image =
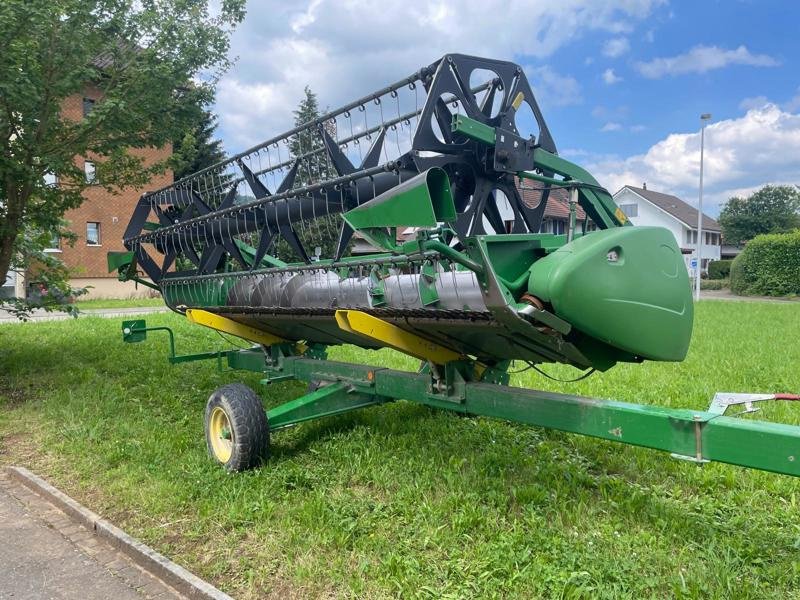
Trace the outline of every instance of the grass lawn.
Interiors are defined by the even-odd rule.
[[[93,309],[135,308],[136,307],[149,307],[153,306],[160,307],[164,307],[164,300],[159,296],[155,298],[140,298],[118,299],[99,299],[76,301],[75,306],[82,310]]]
[[[205,400],[216,386],[239,379],[258,389],[256,375],[216,371],[214,363],[171,366],[165,360],[166,343],[155,334],[144,344],[122,344],[119,320],[87,317],[79,320],[0,326],[0,463],[28,466],[118,525],[237,597],[603,598],[690,597],[783,599],[800,595],[800,479],[716,464],[697,466],[654,451],[483,418],[466,419],[403,401],[306,424],[273,435],[273,458],[259,470],[229,476],[206,456],[202,419]],[[684,364],[624,365],[574,384],[556,384],[529,372],[515,375],[515,384],[653,404],[706,408],[714,391],[800,391],[800,304],[704,301],[698,306],[693,345]],[[150,316],[147,323],[175,327],[180,352],[221,346],[220,338],[169,313]],[[414,364],[398,354],[335,348],[331,357],[409,368]],[[773,403],[755,416],[800,425],[800,404]],[[266,407],[300,395],[303,386],[285,382],[262,390]],[[549,369],[567,376],[567,368]]]

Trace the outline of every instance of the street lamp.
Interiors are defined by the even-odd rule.
[[[704,113],[700,115],[701,123],[701,141],[700,164],[699,198],[698,209],[698,221],[696,247],[697,265],[695,271],[695,299],[699,301],[700,297],[700,287],[702,264],[702,244],[703,192],[704,156],[704,133],[707,121],[713,116],[709,113]]]

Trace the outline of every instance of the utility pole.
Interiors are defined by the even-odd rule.
[[[703,241],[702,237],[703,233],[702,227],[703,213],[703,186],[704,164],[704,134],[707,121],[713,116],[709,113],[704,113],[700,115],[701,123],[701,133],[700,166],[699,198],[698,207],[698,219],[696,249],[697,265],[695,271],[695,298],[698,302],[700,298],[700,288],[702,265],[702,249]]]

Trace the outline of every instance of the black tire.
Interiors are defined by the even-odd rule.
[[[213,392],[209,398],[205,411],[205,426],[207,449],[212,458],[221,464],[230,472],[236,472],[254,468],[267,458],[269,453],[269,427],[267,417],[259,396],[249,387],[239,382],[222,386]]]

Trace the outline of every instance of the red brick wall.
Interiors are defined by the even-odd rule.
[[[143,192],[157,189],[173,182],[173,174],[169,170],[162,174],[154,177],[141,189],[128,188],[115,194],[110,193],[99,186],[92,186],[84,192],[84,201],[81,206],[66,213],[65,218],[70,224],[69,229],[78,236],[72,248],[64,242],[60,257],[77,277],[117,277],[108,273],[106,255],[110,251],[124,251],[122,237],[137,202]],[[75,95],[64,101],[63,112],[65,117],[79,120],[83,118],[83,97],[92,98],[99,101],[100,91],[89,85],[83,95]],[[134,150],[133,154],[145,158],[145,164],[151,164],[169,157],[172,151],[171,144],[166,147]],[[100,222],[100,246],[91,246],[86,244],[86,222]],[[76,156],[76,164],[83,170],[84,158]]]

